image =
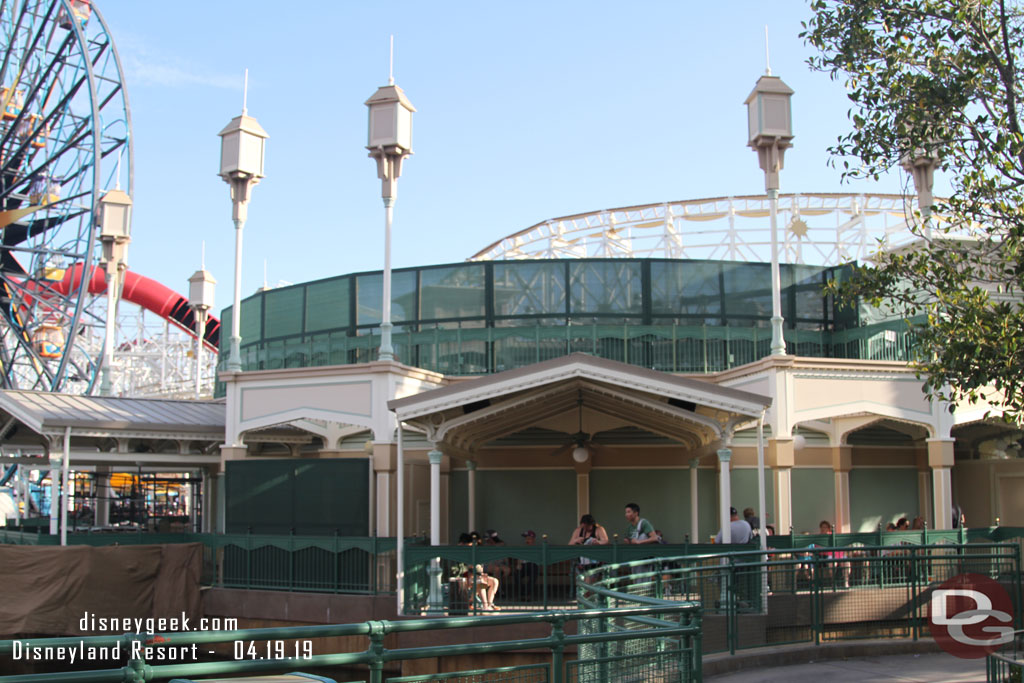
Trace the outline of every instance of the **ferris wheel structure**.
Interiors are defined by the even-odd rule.
[[[100,267],[101,252],[97,229],[101,199],[105,192],[117,188],[133,194],[133,162],[130,109],[120,59],[106,22],[96,5],[88,0],[0,0],[0,31],[6,48],[0,57],[0,327],[0,384],[4,388],[91,393],[95,384],[102,355],[89,340],[106,325],[106,308],[101,299],[90,294],[88,284]]]

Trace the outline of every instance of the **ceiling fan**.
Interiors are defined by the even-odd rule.
[[[590,441],[592,435],[583,431],[582,418],[582,410],[583,406],[582,391],[578,389],[577,403],[578,425],[578,431],[570,436],[571,440],[570,442],[553,450],[549,455],[551,457],[559,457],[571,451],[574,460],[581,463],[586,462],[589,458],[589,451],[597,451],[601,448]]]

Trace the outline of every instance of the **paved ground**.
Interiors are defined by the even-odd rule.
[[[944,653],[909,654],[878,656],[866,656],[816,661],[808,663],[766,668],[759,668],[705,677],[705,679],[717,683],[765,683],[776,681],[791,683],[855,683],[898,682],[984,683],[986,679],[985,670],[985,659],[970,660],[957,658]]]

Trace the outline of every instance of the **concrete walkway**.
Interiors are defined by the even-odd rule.
[[[852,683],[905,682],[984,683],[986,679],[985,659],[962,659],[943,653],[929,654],[910,654],[875,656],[864,656],[816,661],[807,663],[765,668],[756,667],[737,672],[704,677],[716,683],[765,683],[775,681],[790,683]]]
[[[932,638],[915,639],[873,639],[830,642],[819,645],[797,644],[739,650],[735,654],[719,653],[703,657],[704,679],[718,683],[758,683],[772,681],[824,683],[883,682],[893,681],[914,682],[984,683],[986,679],[985,659],[961,659],[943,652]]]

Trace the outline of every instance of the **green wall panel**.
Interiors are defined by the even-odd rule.
[[[264,336],[268,338],[301,334],[302,330],[304,287],[289,287],[265,291],[265,309]]]
[[[710,536],[715,535],[719,529],[719,511],[718,478],[717,472],[712,469],[699,469],[698,474],[698,508],[699,518],[698,522],[699,538],[690,540],[707,542]],[[687,471],[687,486],[689,485]]]
[[[661,530],[667,542],[682,543],[689,532],[690,524],[689,468],[674,470],[663,469],[647,470],[594,469],[590,473],[591,512],[599,522],[606,527],[610,536],[616,533],[623,537],[629,529],[624,516],[624,508],[627,503],[633,502],[639,505],[641,517],[648,519],[656,529]],[[566,531],[566,540],[574,527],[570,525]]]
[[[820,522],[825,519],[834,525],[835,508],[834,475],[832,468],[794,468],[792,472],[792,509],[794,533],[818,533]],[[778,530],[786,534],[789,530]]]
[[[311,283],[306,286],[306,314],[305,327],[307,332],[335,329],[349,326],[349,278],[334,278],[329,280]]]
[[[918,514],[918,491],[917,470],[912,468],[854,468],[850,473],[851,531],[875,531],[880,523],[883,528],[889,521],[895,522],[899,517],[907,517],[910,521]]]
[[[241,305],[240,334],[244,342],[250,342],[263,338],[262,329],[262,296],[257,296],[246,300],[242,300]],[[227,328],[226,334],[222,334],[222,339],[227,340],[230,338],[230,328]]]
[[[520,534],[527,529],[534,529],[539,537],[545,533],[549,534],[551,543],[566,543],[574,527],[576,503],[576,473],[571,470],[477,470],[477,531],[482,532],[487,529],[497,530],[504,541],[510,545],[522,543]],[[453,511],[453,518],[450,525],[456,534],[466,530],[466,507],[457,512]],[[450,483],[450,499],[466,498],[465,481],[453,477]]]
[[[369,532],[368,460],[335,460],[254,459],[228,462],[225,477],[226,505],[226,530],[230,533],[254,533],[287,534],[294,530],[295,534],[318,535],[367,536]]]
[[[460,533],[470,531],[466,529],[468,517],[468,472],[464,470],[453,470],[449,476],[449,508],[448,527],[450,543],[455,544]],[[479,474],[478,476],[478,488],[479,486]]]

